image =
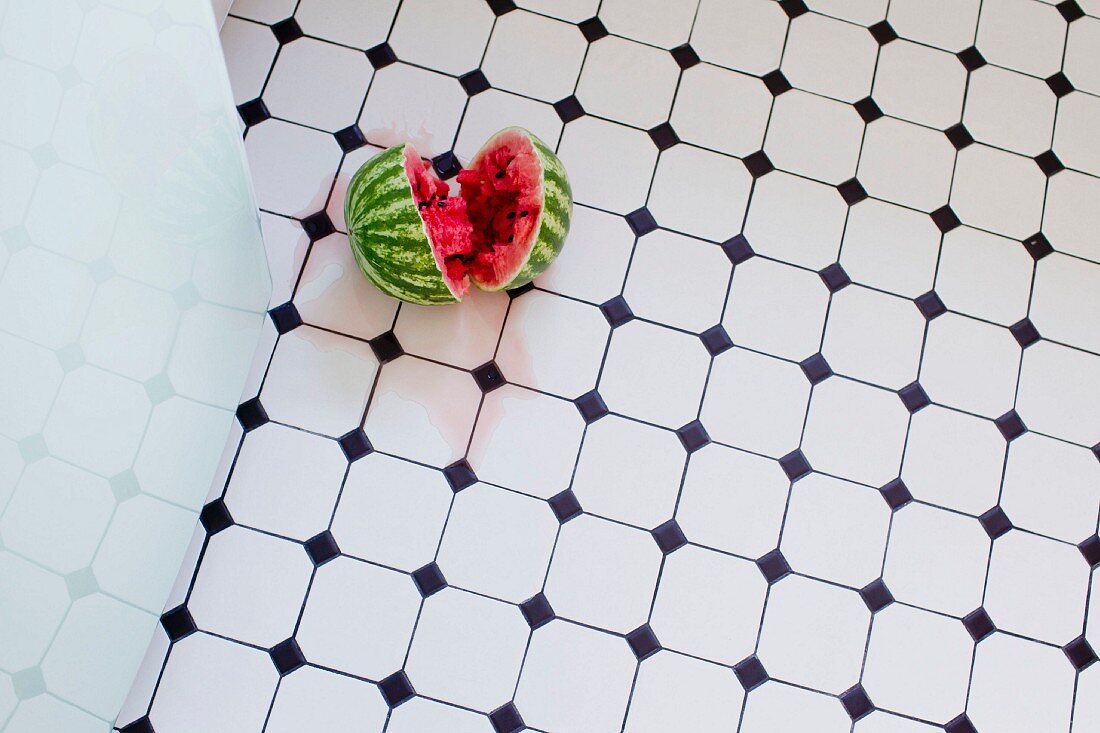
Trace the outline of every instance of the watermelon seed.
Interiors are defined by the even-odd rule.
[[[437,206],[441,207],[445,207],[446,205],[445,201],[444,200],[441,200],[437,201]]]
[[[513,211],[508,212],[508,213],[506,218],[510,220],[515,218],[515,212]]]
[[[504,178],[505,174],[505,170],[501,170],[496,173],[495,177],[498,179]]]
[[[514,238],[513,234],[508,237],[507,243],[512,243]]]
[[[422,201],[418,203],[418,208],[423,209],[424,209],[430,206],[430,202],[426,201]]]

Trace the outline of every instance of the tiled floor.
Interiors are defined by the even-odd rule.
[[[222,32],[274,272],[276,298],[264,351],[216,486],[163,625],[122,721],[126,733],[443,732],[644,733],[662,731],[866,733],[1080,733],[1100,729],[1100,604],[1093,578],[1100,563],[1100,136],[1100,1],[1008,0],[516,0],[238,0]],[[451,150],[464,162],[494,129],[523,124],[559,151],[577,198],[572,234],[560,261],[523,294],[475,295],[460,306],[430,309],[388,301],[357,274],[343,231],[342,202],[349,175],[382,147],[410,139],[445,170]]]

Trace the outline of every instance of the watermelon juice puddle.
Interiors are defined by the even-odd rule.
[[[458,176],[460,196],[451,196],[448,184],[437,177],[428,162],[419,158],[411,146],[406,146],[406,172],[437,263],[450,290],[460,299],[468,293],[471,280],[490,290],[499,289],[508,283],[525,261],[532,246],[541,209],[541,184],[542,168],[530,139],[520,132],[510,130],[497,135]]]

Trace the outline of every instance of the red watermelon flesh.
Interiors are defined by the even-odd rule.
[[[406,171],[437,262],[449,288],[459,299],[468,292],[471,281],[490,289],[497,289],[510,281],[526,261],[532,247],[541,208],[541,166],[530,139],[518,132],[506,131],[495,138],[458,176],[461,194],[452,197],[448,184],[437,177],[428,162],[422,160],[407,146]]]
[[[435,174],[430,162],[420,159],[411,145],[406,147],[406,170],[418,209],[428,235],[436,262],[450,291],[458,298],[465,296],[470,288],[466,261],[472,251],[472,228],[467,213],[467,202],[459,196],[450,196],[450,187]]]

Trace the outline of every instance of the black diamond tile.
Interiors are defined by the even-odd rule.
[[[510,299],[514,300],[524,294],[532,290],[536,287],[532,281],[515,288],[510,289],[506,291]]]
[[[654,528],[651,533],[658,546],[664,554],[668,554],[678,549],[686,544],[687,540],[682,530],[674,519],[671,519]]]
[[[481,390],[485,393],[490,392],[506,384],[506,380],[494,361],[490,361],[478,367],[473,370],[473,376],[475,381]]]
[[[271,659],[282,677],[304,665],[306,660],[296,640],[292,638],[284,641],[271,648],[269,652]]]
[[[817,353],[805,359],[799,364],[803,372],[811,384],[817,384],[829,377],[833,375],[832,369],[821,353]]]
[[[111,261],[107,258],[103,258],[89,263],[89,273],[97,283],[101,283],[113,277],[116,271]],[[188,287],[189,283],[182,287]]]
[[[763,75],[762,80],[770,93],[775,97],[792,89],[792,86],[785,76],[778,69]]]
[[[117,502],[121,503],[137,496],[141,491],[136,475],[130,468],[108,479],[112,492]],[[77,573],[90,573],[94,579],[94,573],[90,569],[74,571]],[[85,575],[84,580],[90,579]]]
[[[1093,568],[1100,567],[1100,536],[1094,535],[1079,543],[1077,547],[1088,564]]]
[[[248,400],[240,404],[236,411],[236,416],[239,422],[246,433],[269,422],[269,417],[259,398],[257,397]]]
[[[679,143],[680,139],[670,123],[666,122],[658,125],[648,131],[649,137],[659,150],[663,151]]]
[[[899,390],[898,394],[905,407],[911,414],[916,412],[928,405],[931,401],[924,389],[918,382],[914,382]]]
[[[880,46],[884,45],[898,38],[898,34],[896,32],[888,22],[884,20],[874,24],[868,29],[875,40]]]
[[[734,672],[743,688],[747,691],[754,689],[769,679],[766,671],[759,659],[755,655],[751,655],[734,666]]]
[[[872,613],[876,613],[894,602],[894,598],[882,579],[877,579],[861,589],[859,592],[864,602]]]
[[[376,358],[383,364],[387,363],[396,359],[405,353],[394,332],[390,330],[370,340],[369,344]]]
[[[660,643],[648,623],[643,625],[625,635],[626,640],[631,649],[638,660],[642,660],[654,654],[661,649]]]
[[[973,71],[985,65],[986,61],[976,47],[971,46],[955,54],[959,60],[968,71]]]
[[[307,554],[315,566],[319,566],[340,555],[340,550],[331,532],[327,530],[316,535],[305,542],[304,547]]]
[[[49,455],[49,450],[41,434],[37,434],[26,437],[19,442],[18,446],[24,460],[29,463],[37,461]]]
[[[154,728],[148,716],[144,716],[119,729],[121,733],[156,733]]]
[[[566,489],[548,500],[551,509],[560,523],[564,523],[577,516],[583,511],[574,493],[571,489]]]
[[[338,439],[339,444],[349,462],[353,462],[373,452],[373,447],[362,428],[357,428],[345,434]]]
[[[711,442],[711,438],[705,428],[699,420],[695,420],[677,429],[676,433],[684,447],[689,453],[693,453]]]
[[[1075,90],[1072,84],[1063,72],[1060,71],[1045,79],[1046,82],[1051,91],[1059,98],[1063,97]]]
[[[1054,251],[1053,247],[1043,233],[1039,232],[1023,240],[1023,245],[1030,256],[1037,261],[1050,254]]]
[[[213,535],[233,525],[234,521],[230,513],[223,500],[219,498],[205,505],[200,514],[200,522],[209,535]]]
[[[690,45],[686,44],[672,49],[671,53],[674,59],[681,69],[688,69],[700,63],[700,57]]]
[[[366,145],[366,139],[358,125],[352,125],[336,132],[334,136],[343,153],[348,153],[353,151]]]
[[[791,572],[791,568],[779,549],[775,549],[756,560],[758,568],[770,585],[776,582]]]
[[[439,567],[434,561],[411,573],[413,581],[422,596],[427,597],[443,589],[447,584],[445,579]]]
[[[74,370],[86,363],[86,356],[82,347],[76,343],[70,343],[55,354],[62,367],[66,372]],[[170,392],[174,392],[170,378],[163,374],[156,377],[151,377],[146,383],[146,389],[155,388],[157,384],[149,384],[156,380],[167,380],[168,384],[164,385]]]
[[[525,724],[515,705],[511,701],[492,711],[489,715],[489,719],[495,733],[517,733],[525,729]]]
[[[945,733],[978,733],[973,724],[964,712],[950,721],[944,727]]]
[[[303,321],[296,307],[293,303],[288,302],[274,308],[269,311],[269,315],[279,334],[284,334],[302,325]]]
[[[883,117],[883,113],[875,101],[870,97],[866,97],[854,103],[854,108],[866,124],[872,122]]]
[[[242,120],[248,128],[258,124],[270,118],[270,112],[261,98],[257,98],[241,104],[236,108]]]
[[[1025,348],[1037,342],[1041,337],[1036,328],[1029,318],[1025,318],[1010,326],[1009,330],[1020,345]]]
[[[722,247],[727,256],[734,265],[739,264],[751,258],[755,254],[746,237],[742,234],[739,234],[734,237],[722,243]]]
[[[791,19],[798,17],[810,11],[803,0],[780,0],[779,5],[788,16]]]
[[[658,226],[652,214],[645,206],[629,213],[625,217],[629,226],[636,236],[642,236],[656,230]]]
[[[1091,449],[1095,457],[1100,461],[1100,443],[1096,443]]]
[[[295,19],[292,17],[276,23],[271,26],[271,30],[280,44],[284,44],[289,43],[303,37],[304,33]]]
[[[934,223],[941,232],[946,233],[960,226],[961,222],[955,213],[950,207],[946,205],[930,213]]]
[[[628,322],[634,318],[632,311],[626,301],[622,296],[617,296],[600,305],[600,309],[608,323],[614,328],[622,325]]]
[[[413,697],[415,692],[405,672],[401,670],[390,675],[379,682],[379,688],[388,706],[394,708]]]
[[[302,227],[308,236],[311,242],[316,241],[335,232],[335,228],[326,211],[320,211],[301,220]]]
[[[443,473],[451,488],[456,493],[476,483],[478,479],[468,462],[464,459],[461,459],[443,469]]]
[[[1010,442],[1028,431],[1022,419],[1015,410],[1011,410],[995,419],[995,424],[1005,439]]]
[[[1003,535],[1014,527],[1008,517],[1000,506],[998,505],[985,512],[978,517],[979,521],[991,539],[995,539]]]
[[[1048,177],[1055,175],[1065,169],[1064,165],[1051,149],[1040,154],[1034,158],[1036,163],[1044,174]]]
[[[811,467],[801,450],[796,449],[779,459],[780,466],[790,480],[795,481],[811,472]]]
[[[845,287],[851,283],[850,277],[839,263],[835,263],[825,268],[818,273],[824,283],[829,290],[834,293]]]
[[[584,116],[585,112],[576,96],[569,96],[553,104],[553,108],[563,123],[567,123]]]
[[[535,629],[547,623],[554,618],[554,614],[553,610],[544,594],[540,592],[536,595],[520,604],[519,608],[526,621],[531,628]]]
[[[124,726],[119,729],[120,733],[156,733],[156,732],[148,716],[144,716]]]
[[[936,318],[946,312],[946,307],[935,291],[930,291],[917,297],[914,301],[917,307],[925,318],[929,320]]]
[[[179,308],[182,309],[187,309],[199,302],[200,296],[193,283],[188,282],[173,291],[173,295]]]
[[[432,164],[435,171],[440,178],[444,180],[448,180],[456,176],[461,171],[462,167],[452,150],[439,155],[432,159]]]
[[[587,41],[590,43],[594,42],[609,35],[608,31],[602,22],[598,17],[593,17],[579,23],[578,26]]]
[[[590,424],[595,421],[607,415],[609,411],[603,398],[595,389],[577,398],[574,402],[586,424]]]
[[[1072,22],[1086,16],[1081,7],[1073,0],[1065,0],[1056,5],[1056,8],[1067,22]]]
[[[909,490],[902,480],[899,478],[893,480],[881,488],[880,492],[884,499],[892,510],[896,510],[908,504],[913,498]]]
[[[749,155],[742,159],[742,162],[752,177],[757,179],[776,169],[764,151],[760,150]]]
[[[995,631],[995,626],[984,608],[980,607],[963,617],[962,622],[967,631],[976,643],[977,642],[987,637]]]
[[[862,685],[857,683],[857,684],[840,695],[840,700],[845,710],[853,721],[859,720],[871,712],[874,708],[872,703]]]
[[[460,84],[466,92],[471,97],[488,90],[492,87],[480,68],[460,76],[458,80]]]
[[[17,698],[28,699],[41,695],[47,691],[46,684],[40,666],[32,666],[12,673],[10,682],[5,685],[9,691],[14,686]],[[18,727],[30,733],[46,733],[43,729],[33,723],[29,726],[17,723]],[[10,698],[10,693],[5,689],[5,701]],[[49,726],[49,733],[54,733],[53,726]]]
[[[397,57],[388,43],[382,43],[366,51],[366,55],[373,68],[377,70],[397,62]]]
[[[177,641],[196,631],[197,627],[190,613],[185,605],[181,605],[164,613],[159,620],[171,642]]]
[[[119,729],[120,733],[156,733],[156,732],[148,716],[144,716],[124,726]]]
[[[945,130],[945,134],[956,150],[960,150],[974,143],[974,138],[965,126],[961,122]]]
[[[495,15],[499,17],[511,11],[516,9],[517,6],[513,0],[488,0],[488,5]]]
[[[1089,643],[1084,636],[1079,636],[1064,646],[1063,650],[1072,665],[1079,671],[1081,671],[1097,661],[1097,655]]]
[[[853,178],[838,185],[837,188],[844,201],[848,204],[853,205],[868,198],[867,192],[857,179]]]
[[[723,326],[719,324],[708,329],[699,335],[704,346],[713,357],[733,347],[733,343]]]

